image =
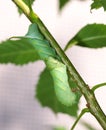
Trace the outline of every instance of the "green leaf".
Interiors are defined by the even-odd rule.
[[[105,11],[106,11],[106,0],[101,0],[101,2]]]
[[[17,65],[28,64],[26,63],[37,61],[35,60],[40,60],[39,54],[38,53],[35,47],[35,44],[39,42],[40,42],[44,43],[48,41],[45,41],[43,35],[42,36],[40,32],[39,34],[38,28],[36,24],[31,24],[29,27],[27,34],[24,36],[14,37],[12,38],[17,38],[21,40],[9,40],[5,41],[0,44],[0,63],[13,63]]]
[[[57,98],[55,94],[53,80],[51,76],[49,71],[46,69],[41,73],[40,78],[36,87],[37,87],[36,92],[36,96],[38,100],[39,100],[43,107],[47,107],[51,108],[54,113],[59,113],[59,112],[68,114],[72,116],[76,116],[75,117],[77,116],[78,106],[80,96],[79,99],[78,97],[77,103],[73,105],[70,107],[68,107],[60,103]]]
[[[71,0],[59,0],[59,9],[61,9]]]
[[[0,44],[0,63],[13,63],[18,65],[22,65],[30,62],[33,62],[39,59],[39,57],[36,52],[34,48],[30,43],[28,40],[26,40],[20,39],[22,40],[18,40],[14,41],[10,40],[5,41]]]
[[[76,44],[80,46],[92,48],[97,48],[106,47],[106,25],[102,24],[89,24],[87,25],[80,30],[75,36],[75,37],[72,38],[68,43],[65,48],[65,50],[66,50],[72,46],[72,45],[76,45]]]
[[[50,52],[50,56],[54,55],[55,53],[51,47],[48,47],[49,43],[45,40],[42,34],[40,33],[36,24],[31,24],[29,27],[27,34],[25,36],[11,37],[13,38],[17,38],[21,40],[9,40],[5,41],[0,44],[0,63],[13,63],[18,65],[19,63],[19,65],[26,64],[30,62],[37,61],[35,60],[40,60],[42,56],[43,57],[46,57]],[[46,51],[47,55],[44,53],[43,52],[45,51],[45,47],[46,47]],[[54,53],[51,53],[51,49],[52,51]],[[38,52],[39,47],[40,49]]]
[[[106,0],[93,0],[93,3],[91,5],[91,9],[98,9],[102,7],[103,7],[105,11],[106,9]]]
[[[102,7],[102,5],[101,0],[93,0],[93,3],[91,5],[91,9],[100,9],[98,8]]]
[[[31,7],[33,3],[35,0],[23,0],[23,3],[24,1],[26,5],[31,9]],[[22,14],[23,13],[19,7],[18,10],[19,14]]]

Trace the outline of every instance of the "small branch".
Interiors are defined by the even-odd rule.
[[[75,130],[74,129],[80,119],[85,113],[89,112],[89,109],[88,108],[84,108],[81,112],[77,119],[73,125],[71,129],[71,130]]]
[[[101,87],[106,86],[106,82],[104,83],[98,84],[93,87],[92,90],[93,92],[97,89]]]
[[[31,22],[32,23],[36,23],[38,26],[41,32],[50,43],[52,47],[56,50],[57,54],[61,57],[61,59],[67,67],[73,80],[77,83],[77,85],[81,92],[84,96],[87,102],[88,106],[88,108],[91,114],[97,119],[99,123],[102,127],[105,130],[106,130],[106,117],[98,103],[93,92],[89,87],[84,81],[71,62],[65,54],[64,52],[59,45],[52,35],[50,33],[43,23],[37,15],[38,14],[34,13],[32,9],[31,9],[26,5],[25,4],[22,0],[12,0],[21,10],[22,8],[22,10],[26,16]]]

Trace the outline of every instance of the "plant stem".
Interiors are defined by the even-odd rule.
[[[64,63],[67,67],[73,80],[77,83],[77,85],[81,92],[84,96],[87,102],[87,106],[92,115],[97,119],[99,123],[102,127],[105,130],[106,130],[106,117],[102,110],[101,109],[97,101],[93,92],[84,81],[77,71],[76,70],[72,63],[71,62],[65,54],[63,50],[61,48],[57,42],[50,33],[43,23],[37,15],[37,14],[34,13],[32,9],[31,11],[30,8],[26,5],[25,4],[22,0],[12,0],[24,13],[26,16],[31,22],[32,23],[36,23],[38,26],[41,32],[50,43],[52,47],[56,50],[57,53],[61,58]],[[29,11],[30,9],[30,13]]]
[[[93,87],[92,90],[93,92],[97,89],[101,87],[106,86],[106,82],[104,83],[98,84]]]
[[[71,129],[72,130],[74,130],[75,127],[78,122],[83,115],[87,112],[89,112],[89,109],[88,108],[84,108],[81,112],[77,119],[73,125]]]

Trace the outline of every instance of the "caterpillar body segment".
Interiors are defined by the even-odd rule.
[[[31,42],[37,52],[41,59],[41,60],[45,60],[44,61],[50,57],[52,57],[56,58],[57,56],[55,50],[49,45],[48,41],[44,40],[31,40]]]
[[[46,63],[46,64],[49,69],[53,79],[54,83],[54,87],[56,94],[57,97],[59,101],[63,104],[67,106],[69,106],[73,105],[76,101],[76,97],[75,93],[72,92],[68,82],[68,78],[66,68],[66,66],[62,63],[55,59],[51,57],[49,57]]]

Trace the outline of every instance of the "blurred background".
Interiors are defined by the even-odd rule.
[[[45,65],[41,62],[37,62],[35,63],[30,63],[26,65],[20,66],[16,66],[12,64],[4,65],[6,64],[0,64],[0,130],[52,130],[52,127],[57,126],[65,126],[69,130],[75,119],[74,119],[67,115],[61,114],[55,115],[51,110],[47,108],[43,108],[38,101],[34,99],[35,93],[35,87],[40,73],[43,69]],[[49,30],[60,44],[61,47],[63,48],[70,39],[84,26],[89,23],[106,23],[106,14],[102,8],[98,10],[92,10],[92,14],[90,11],[90,5],[92,1],[88,0],[81,2],[82,1],[73,0],[67,4],[61,12],[58,9],[58,0],[37,0],[34,4],[33,8],[40,17],[45,24]],[[78,71],[87,83],[91,86],[95,85],[99,83],[106,82],[106,48],[98,49],[97,50],[93,49],[82,48],[77,46],[70,48],[66,53],[67,55],[75,66]],[[1,1],[0,4],[0,42],[12,36],[17,36],[24,35],[27,31],[30,24],[28,20],[24,15],[20,16],[19,15],[15,6],[13,2],[8,0],[9,1]],[[105,93],[106,89],[104,86],[103,88],[96,90],[96,96],[104,112],[106,113],[106,106]],[[95,118],[89,114],[85,114],[81,120],[87,122],[94,126],[95,130],[102,130]],[[79,106],[80,110],[85,107],[86,102],[82,96]],[[78,124],[76,129],[88,130],[82,124]]]

